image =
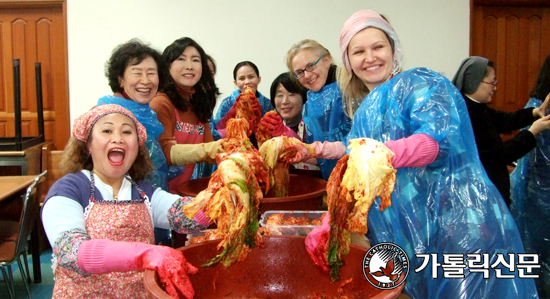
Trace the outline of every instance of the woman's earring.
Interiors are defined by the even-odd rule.
[[[393,59],[393,69],[391,75],[394,76],[398,74],[399,72],[400,65],[399,67],[398,63],[396,59]]]

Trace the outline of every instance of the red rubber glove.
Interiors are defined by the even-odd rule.
[[[218,131],[226,128],[226,124],[229,119],[234,118],[235,118],[236,114],[236,110],[234,104],[229,111],[220,119],[216,125],[216,128]]]
[[[262,108],[260,103],[257,99],[252,101],[252,108],[257,119],[260,120],[262,117]]]
[[[251,131],[255,131],[256,125],[258,123],[259,123],[262,117],[262,109],[261,105],[258,100],[254,98],[253,100],[252,98],[252,108],[255,115],[256,116],[249,120],[249,130]]]
[[[178,289],[185,298],[190,299],[194,297],[195,293],[190,280],[187,274],[194,274],[198,272],[197,268],[187,262],[185,258],[181,252],[169,247],[163,246],[158,246],[159,248],[152,250],[147,254],[144,255],[142,261],[143,262],[142,266],[146,269],[156,269],[159,277],[164,285],[167,292],[173,297],[178,298]]]
[[[284,126],[283,120],[279,114],[273,113],[267,113],[261,120],[261,124],[269,129],[273,137],[282,136],[298,138],[299,140],[297,133],[285,125]]]
[[[197,268],[187,262],[185,258],[181,252],[169,247],[136,242],[120,242],[103,239],[92,239],[81,243],[78,252],[78,265],[84,273],[101,274],[115,272],[140,271],[147,269],[156,270],[168,293],[172,296],[178,298],[177,289],[187,298],[193,298],[195,293],[189,279],[188,274],[194,274],[198,272]]]
[[[249,125],[249,131],[247,131],[251,134],[255,129],[256,117],[253,118],[248,121]]]
[[[329,271],[327,258],[326,254],[328,246],[328,241],[330,233],[329,214],[327,213],[322,221],[322,225],[314,228],[306,237],[305,242],[306,249],[311,258],[316,265],[322,268],[325,272]]]
[[[274,137],[280,136],[283,131],[285,126],[281,117],[277,114],[271,113],[267,113],[261,120],[261,124],[266,127],[271,131],[271,135]]]

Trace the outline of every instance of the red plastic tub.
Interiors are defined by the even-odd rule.
[[[344,259],[344,265],[340,270],[341,280],[337,282],[332,282],[329,275],[313,264],[305,248],[304,242],[305,238],[297,236],[264,236],[265,248],[256,247],[252,249],[245,261],[237,262],[227,269],[221,263],[213,267],[201,267],[218,253],[216,247],[219,241],[212,241],[179,248],[190,263],[199,268],[199,273],[190,276],[196,295],[195,299],[244,298],[306,298],[311,295],[324,295],[328,298],[338,298],[338,289],[349,277],[354,279],[343,287],[343,295],[349,298],[375,299],[394,298],[400,294],[404,284],[394,290],[381,290],[374,287],[364,278],[362,270],[362,262],[367,249],[353,245],[350,246],[350,252]],[[144,279],[145,287],[152,297],[158,299],[171,298],[159,284],[159,278],[154,270],[145,270]]]

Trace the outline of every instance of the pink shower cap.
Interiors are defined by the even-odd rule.
[[[135,123],[138,137],[139,145],[142,146],[147,139],[147,133],[145,128],[130,111],[121,106],[114,104],[108,104],[94,107],[82,115],[75,119],[73,126],[73,136],[77,139],[85,143],[87,142],[93,127],[98,120],[102,117],[109,114],[116,113],[122,114],[132,119]]]
[[[344,66],[348,72],[353,73],[349,61],[348,53],[347,49],[351,40],[355,34],[364,29],[370,27],[378,28],[383,31],[393,40],[394,48],[394,73],[397,73],[401,66],[402,56],[400,42],[394,29],[388,22],[377,13],[371,10],[360,10],[352,15],[345,23],[340,34],[340,49]]]

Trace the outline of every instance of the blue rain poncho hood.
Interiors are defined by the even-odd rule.
[[[158,139],[159,135],[165,130],[162,125],[158,119],[156,114],[151,108],[149,104],[141,104],[132,100],[127,99],[119,97],[112,95],[107,95],[99,99],[97,105],[112,104],[116,104],[121,106],[127,109],[133,113],[136,117],[145,127],[148,135],[154,139]]]

